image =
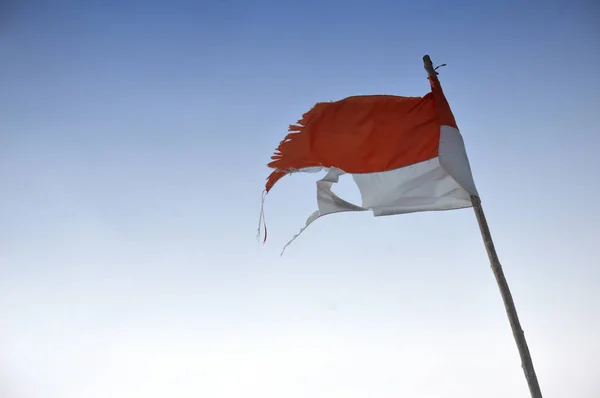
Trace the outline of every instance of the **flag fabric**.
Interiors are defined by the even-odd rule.
[[[289,133],[280,144],[268,165],[273,171],[266,181],[265,194],[269,192],[282,177],[295,172],[309,172],[326,171],[326,176],[317,182],[317,209],[308,219],[305,226],[293,240],[316,219],[329,214],[352,211],[372,211],[375,217],[423,211],[448,210],[471,207],[471,196],[478,196],[463,140],[452,112],[436,76],[429,76],[431,91],[422,97],[408,97],[389,95],[375,95],[353,96],[338,101],[318,103],[295,124],[289,127]],[[360,192],[362,203],[358,205],[343,200],[332,191],[332,187],[344,173],[351,175]],[[265,219],[261,208],[261,220]]]

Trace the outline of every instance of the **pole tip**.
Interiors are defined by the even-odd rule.
[[[429,77],[435,77],[438,75],[437,74],[433,66],[432,60],[431,59],[429,55],[424,55],[423,58],[424,67],[427,72]]]

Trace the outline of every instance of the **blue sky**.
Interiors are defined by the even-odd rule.
[[[424,95],[429,89],[421,59],[428,52],[436,64],[447,63],[439,75],[464,137],[476,181],[519,312],[545,397],[597,397],[600,392],[597,370],[600,366],[600,270],[597,250],[600,167],[597,114],[600,104],[600,8],[595,1],[498,2],[392,1],[267,1],[211,0],[199,2],[7,2],[0,19],[0,267],[0,395],[7,398],[136,397],[371,397],[528,397],[517,352],[471,209],[376,218],[368,214],[331,215],[316,222],[279,258],[280,250],[315,208],[315,175],[295,175],[279,182],[265,203],[269,238],[266,247],[256,244],[256,230],[268,160],[288,127],[315,103],[360,94]],[[352,199],[360,197],[349,181],[342,181],[338,191]]]

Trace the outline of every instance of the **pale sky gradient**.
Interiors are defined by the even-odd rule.
[[[384,93],[419,96],[430,90],[420,58],[428,52],[436,64],[448,63],[439,76],[465,139],[473,171],[546,398],[596,398],[600,396],[600,262],[599,258],[600,134],[600,6],[596,0],[530,1],[205,0],[196,2],[14,1],[0,7],[0,395],[4,398],[438,398],[525,398],[529,396],[517,351],[472,210],[414,214],[374,219],[370,214],[334,214],[317,221],[279,258],[280,250],[316,208],[315,175],[296,175],[283,179],[266,199],[269,240],[264,247],[256,243],[256,229],[269,157],[292,124],[317,101],[338,100],[349,95]],[[344,179],[338,191],[356,201],[358,194]]]

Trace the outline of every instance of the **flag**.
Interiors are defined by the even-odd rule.
[[[268,165],[273,170],[267,180],[263,198],[283,176],[296,172],[309,172],[326,171],[326,175],[316,183],[317,209],[308,219],[305,226],[293,240],[313,222],[324,215],[342,212],[371,210],[375,217],[425,211],[448,210],[471,207],[471,196],[478,197],[463,139],[437,76],[429,76],[430,92],[422,97],[409,97],[390,95],[373,95],[353,96],[338,101],[318,103],[295,124],[289,126],[289,133],[280,144]],[[362,203],[358,205],[342,200],[331,189],[343,174],[351,175],[360,192]],[[260,220],[265,220],[262,207]]]

